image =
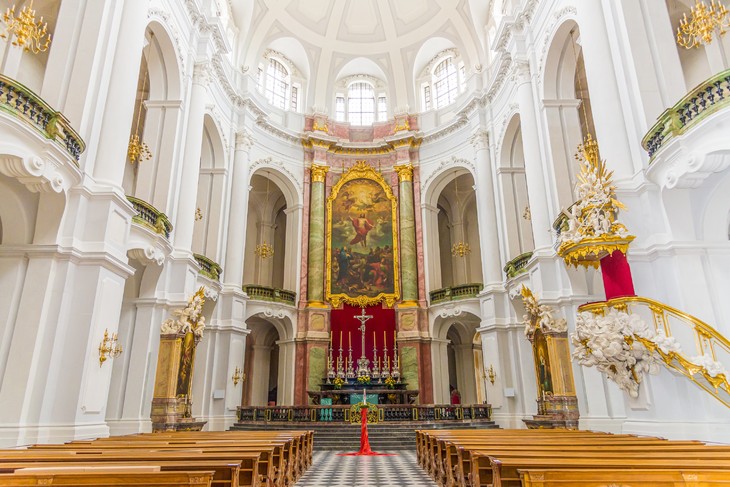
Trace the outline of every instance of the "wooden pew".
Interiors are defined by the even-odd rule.
[[[185,486],[207,487],[211,485],[213,472],[199,471],[187,472],[183,471],[173,472],[164,472],[151,470],[143,471],[131,469],[92,469],[57,470],[40,468],[42,469],[24,469],[12,474],[0,474],[0,487],[16,487],[42,485],[92,486],[105,487],[128,487],[139,486],[152,487]]]
[[[210,453],[197,450],[162,451],[151,452],[143,450],[139,451],[122,450],[118,451],[90,451],[86,453],[69,450],[48,451],[36,450],[2,450],[0,454],[0,472],[6,464],[24,462],[52,462],[56,463],[75,462],[82,462],[88,465],[106,462],[113,462],[119,464],[136,465],[140,464],[164,466],[167,462],[189,462],[189,467],[185,470],[192,470],[196,468],[194,461],[207,460],[236,464],[238,468],[238,485],[248,487],[259,487],[258,464],[259,453]]]
[[[593,452],[594,456],[586,458],[525,456],[518,456],[510,457],[503,455],[496,457],[478,451],[472,453],[472,472],[470,478],[472,487],[488,486],[497,487],[522,487],[519,471],[528,471],[532,469],[551,469],[555,468],[577,470],[590,469],[605,469],[622,470],[645,469],[674,471],[687,470],[724,470],[730,478],[730,459],[708,461],[703,459],[673,458],[669,459],[661,458],[638,458],[634,456],[628,456],[616,458],[604,458],[600,451]]]
[[[59,469],[64,468],[98,468],[121,469],[137,468],[156,469],[163,472],[187,472],[208,471],[213,472],[212,487],[234,487],[239,485],[239,477],[240,463],[206,460],[189,459],[176,461],[167,460],[163,462],[156,461],[142,462],[115,462],[93,463],[83,460],[57,462],[41,460],[37,460],[13,462],[0,462],[0,474],[5,474],[18,472],[24,469],[39,468]]]
[[[604,487],[608,485],[626,485],[625,482],[634,487],[710,487],[715,486],[720,487],[730,485],[730,476],[727,471],[717,470],[657,470],[633,469],[629,471],[621,469],[605,470],[528,469],[519,471],[523,487]]]

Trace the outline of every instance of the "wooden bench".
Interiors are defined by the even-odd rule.
[[[607,470],[531,469],[519,472],[524,487],[604,487],[608,485],[624,485],[628,483],[633,487],[697,487],[726,486],[730,485],[730,476],[727,471],[717,470],[657,470],[633,469],[629,471],[621,469]]]
[[[570,457],[556,457],[522,456],[509,457],[502,455],[495,457],[479,452],[472,452],[472,471],[469,484],[473,487],[485,486],[500,487],[522,487],[519,471],[529,471],[534,468],[541,469],[556,469],[587,470],[604,469],[622,470],[645,469],[674,471],[689,470],[725,470],[730,479],[730,459],[709,461],[702,459],[674,458],[670,459],[660,458],[638,458],[634,456],[629,456],[614,458],[604,458],[598,450],[593,457],[580,458]]]
[[[0,474],[0,486],[7,487],[14,487],[42,485],[91,486],[104,487],[108,486],[123,487],[141,486],[150,487],[185,486],[207,487],[212,485],[213,471],[189,471],[165,472],[152,469],[128,469],[122,468],[108,469],[86,468],[80,467],[75,469],[60,470],[44,468],[30,468],[19,470],[14,474]]]

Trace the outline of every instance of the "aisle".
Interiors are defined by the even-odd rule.
[[[395,452],[398,456],[364,457],[355,457],[337,456],[338,452],[330,451],[318,451],[314,453],[313,464],[296,484],[296,487],[325,487],[346,486],[350,485],[360,487],[394,487],[398,486],[419,487],[435,487],[436,485],[417,464],[415,451],[402,450]]]

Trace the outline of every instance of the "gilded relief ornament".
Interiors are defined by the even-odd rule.
[[[613,171],[608,171],[605,162],[600,159],[597,142],[588,134],[583,144],[579,146],[576,158],[580,165],[578,192],[578,201],[570,208],[567,220],[567,228],[561,232],[558,238],[558,253],[565,261],[567,265],[598,267],[600,260],[618,250],[625,254],[628,250],[629,244],[635,237],[629,234],[625,226],[617,220],[618,211],[626,208],[615,196],[616,187],[612,183]]]
[[[552,306],[546,305],[541,305],[531,289],[523,285],[520,292],[527,313],[523,317],[525,328],[525,335],[529,340],[538,328],[544,333],[563,333],[567,331],[567,321],[563,318],[556,318],[555,314],[556,312]]]
[[[191,332],[194,334],[196,341],[202,338],[205,325],[205,318],[202,314],[202,309],[205,302],[205,288],[201,287],[188,301],[187,307],[180,309],[176,309],[172,311],[173,318],[168,319],[163,322],[161,326],[161,332],[163,335],[172,334],[184,334]]]

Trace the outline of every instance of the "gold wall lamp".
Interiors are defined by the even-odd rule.
[[[99,363],[101,367],[108,358],[117,358],[123,351],[123,347],[118,342],[118,337],[117,333],[109,334],[108,329],[105,329],[103,339],[99,346]]]
[[[492,364],[490,364],[490,366],[488,370],[487,371],[487,375],[489,380],[492,385],[494,386],[497,375],[494,369]]]
[[[238,385],[239,382],[242,382],[246,380],[246,374],[237,366],[236,365],[233,376],[231,378],[233,382],[234,386],[234,387]]]

